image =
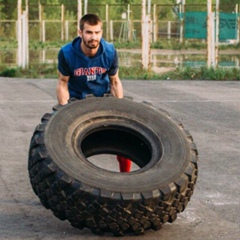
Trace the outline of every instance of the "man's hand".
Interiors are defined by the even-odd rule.
[[[68,87],[69,76],[66,76],[62,75],[58,70],[58,77],[57,92],[57,96],[58,102],[60,105],[64,105],[67,104],[70,97]]]

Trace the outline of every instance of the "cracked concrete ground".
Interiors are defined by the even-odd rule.
[[[195,191],[189,204],[184,212],[178,215],[178,219],[172,224],[167,224],[159,231],[149,231],[143,236],[125,236],[124,239],[155,240],[159,239],[178,240],[238,240],[240,235],[240,190],[239,186],[240,176],[240,82],[226,81],[135,81],[123,80],[125,95],[132,96],[135,101],[147,101],[152,103],[154,107],[164,109],[182,122],[192,135],[199,151],[199,176]],[[61,221],[54,217],[52,213],[41,206],[37,197],[33,192],[29,182],[27,167],[28,152],[30,139],[35,128],[44,113],[51,112],[52,106],[56,104],[55,88],[57,80],[51,79],[22,79],[0,78],[0,216],[0,239],[19,240],[28,240],[42,239],[46,240],[65,239],[72,240],[91,239],[113,239],[112,235],[108,234],[101,236],[93,235],[88,229],[80,230],[74,228],[66,221]]]

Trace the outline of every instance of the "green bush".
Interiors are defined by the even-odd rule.
[[[161,79],[165,79],[184,80],[222,80],[220,81],[227,80],[240,80],[240,69],[236,68],[210,68],[206,67],[196,68],[187,67],[185,68],[179,69],[166,73],[161,76]]]
[[[0,76],[7,77],[18,77],[19,72],[17,68],[8,68],[4,69],[1,73],[0,71]]]

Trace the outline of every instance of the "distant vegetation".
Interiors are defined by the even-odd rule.
[[[236,80],[240,80],[240,68],[215,68],[217,69],[203,67],[199,68],[192,68],[188,67],[184,68],[177,68],[176,70],[170,71],[166,73],[158,74],[152,71],[147,71],[142,69],[138,67],[120,67],[120,79],[130,79],[135,80],[133,79],[150,80]],[[32,78],[57,78],[57,71],[56,73],[57,65],[55,64],[37,64],[39,65],[30,66],[28,70],[26,70],[19,68],[5,68],[0,72],[0,76],[7,77]]]
[[[61,4],[65,5],[64,20],[76,20],[77,12],[77,0],[29,0],[29,17],[33,25],[30,26],[30,40],[29,49],[44,49],[59,48],[69,41],[54,40],[50,41],[47,38],[45,42],[40,41],[39,23],[33,23],[39,19],[39,3],[43,5],[42,12],[42,19],[52,20],[50,19],[61,20]],[[142,67],[120,67],[120,77],[123,79],[149,79],[164,80],[185,79],[192,80],[196,79],[213,80],[240,80],[240,70],[237,68],[223,68],[209,69],[205,67],[198,68],[182,67],[166,73],[162,73],[158,74],[152,71],[147,71],[140,68]],[[131,20],[137,20],[141,19],[141,0],[88,0],[88,10],[97,14],[105,20],[106,14],[106,8],[105,4],[109,4],[109,19],[117,20],[121,20],[121,14],[127,10],[127,4],[131,4]],[[17,48],[15,22],[17,18],[17,0],[0,0],[0,20],[10,20],[9,23],[0,22],[0,50],[9,50]],[[47,78],[56,78],[56,63],[31,65],[30,63],[29,69],[25,70],[18,68],[0,67],[0,76],[12,77]],[[206,49],[206,42],[199,40],[183,40],[182,44],[177,37],[169,39],[165,36],[159,38],[159,40],[151,44],[151,48],[156,49],[187,50],[202,50]],[[158,4],[156,16],[159,21],[179,21],[179,6],[175,0],[151,0],[151,4]],[[133,41],[120,41],[116,36],[113,43],[117,49],[132,49],[141,48],[141,37],[140,35],[141,29],[138,29],[138,38]],[[206,0],[186,0],[186,9],[190,11],[206,11],[207,7]],[[220,5],[220,11],[230,12],[235,10],[236,5],[240,0],[221,0]],[[58,40],[60,25],[46,25],[47,36],[51,39],[52,35]],[[236,49],[236,53],[239,52],[240,44],[230,45],[225,44],[220,46],[220,50],[231,49]],[[74,37],[76,33],[76,26],[72,25],[69,29]],[[115,28],[117,37],[119,34]],[[216,2],[213,0],[213,5]],[[118,29],[121,29],[119,24]]]

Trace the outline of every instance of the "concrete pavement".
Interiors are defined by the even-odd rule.
[[[185,211],[178,215],[178,219],[172,224],[167,224],[159,231],[149,231],[143,236],[126,235],[123,239],[158,240],[156,239],[180,240],[238,240],[240,235],[240,147],[240,82],[226,81],[163,81],[123,80],[125,95],[132,96],[135,101],[147,101],[152,103],[154,107],[164,109],[182,122],[192,135],[199,151],[199,176],[195,191],[191,200]],[[46,240],[65,239],[71,240],[92,239],[113,239],[112,235],[108,234],[101,236],[93,235],[88,229],[80,230],[74,228],[66,221],[61,221],[54,217],[52,213],[41,206],[30,185],[27,168],[27,158],[30,139],[35,128],[44,113],[51,112],[52,106],[56,104],[55,88],[57,80],[51,79],[22,79],[0,78],[0,210],[0,239],[17,240],[28,240],[42,239]]]

